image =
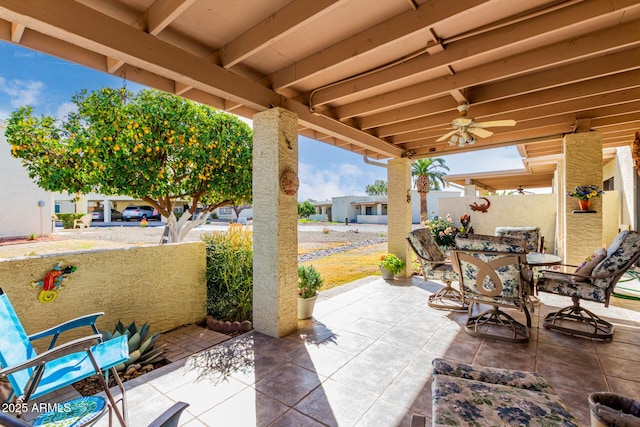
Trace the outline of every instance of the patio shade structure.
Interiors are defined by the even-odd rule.
[[[630,144],[640,124],[640,1],[469,0],[452,2],[445,0],[391,0],[380,2],[361,0],[267,0],[247,3],[218,0],[137,0],[133,1],[65,0],[0,0],[0,38],[118,76],[125,72],[128,79],[250,118],[255,112],[279,106],[298,114],[300,134],[376,159],[410,156],[417,158],[517,144],[527,159],[536,158],[539,168],[561,153],[561,135],[581,129],[595,129],[602,133],[603,148]],[[494,134],[462,149],[435,140],[447,132],[461,102],[470,104],[469,116],[479,121],[511,119],[518,121],[515,127],[493,128]]]
[[[631,144],[640,125],[640,0],[462,0],[453,2],[449,0],[263,0],[256,2],[205,0],[0,0],[0,40],[15,43],[243,116],[254,118],[254,298],[266,312],[253,314],[257,330],[281,337],[297,327],[291,308],[295,303],[296,232],[297,135],[304,135],[375,160],[387,160],[389,188],[389,251],[407,259],[412,256],[404,238],[411,229],[409,160],[516,144],[527,160],[531,173],[549,174],[563,154],[565,134],[599,131],[591,152],[598,156],[611,148]],[[493,134],[463,148],[436,139],[449,132],[459,104],[470,104],[468,116],[478,122],[515,120],[516,126],[492,127]],[[285,196],[280,191],[283,175],[289,177]],[[263,325],[262,314],[269,318],[266,324],[278,324],[277,331]],[[580,147],[580,136],[569,145]],[[588,178],[599,183],[602,174]]]

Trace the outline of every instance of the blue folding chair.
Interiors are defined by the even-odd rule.
[[[99,379],[107,397],[111,423],[111,413],[112,409],[122,427],[127,425],[127,417],[124,387],[114,367],[128,360],[129,356],[127,340],[125,336],[102,342],[102,337],[95,325],[96,319],[104,313],[96,313],[77,318],[36,334],[28,336],[21,323],[6,294],[0,289],[0,355],[0,376],[8,379],[13,391],[6,401],[14,401],[16,408],[28,407],[27,402],[94,375]],[[83,326],[91,327],[93,334],[55,347],[58,337],[63,332]],[[107,383],[110,370],[121,392],[120,411]],[[30,342],[47,337],[52,337],[47,351],[38,355]],[[18,410],[18,417],[25,411]]]

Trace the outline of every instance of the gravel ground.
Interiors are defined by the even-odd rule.
[[[113,248],[129,246],[153,245],[160,242],[164,228],[160,226],[142,227],[127,223],[127,226],[101,227],[93,227],[81,230],[69,230],[57,229],[54,234],[31,241],[24,239],[0,242],[0,258],[7,258],[84,250]],[[298,243],[301,262],[312,260],[325,256],[373,244],[386,242],[386,233],[371,230],[366,232],[366,227],[355,228],[351,227],[344,231],[332,227],[326,234],[319,226],[309,226],[304,224],[299,226]],[[222,223],[218,223],[197,228],[191,231],[185,241],[199,241],[202,234],[225,230],[229,225]]]

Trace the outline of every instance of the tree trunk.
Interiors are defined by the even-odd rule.
[[[191,214],[187,211],[182,214],[179,220],[177,220],[174,213],[172,212],[167,220],[166,231],[165,229],[166,239],[163,237],[161,243],[177,243],[182,242],[191,230],[195,227],[205,223],[209,216],[210,212],[201,213],[197,215],[197,217],[190,221]]]
[[[420,222],[421,224],[425,224],[426,220],[428,219],[427,202],[427,193],[425,192],[419,192],[420,200]]]

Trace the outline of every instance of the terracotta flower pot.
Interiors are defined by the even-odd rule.
[[[591,201],[589,200],[578,200],[580,208],[580,210],[587,211],[589,210]]]

